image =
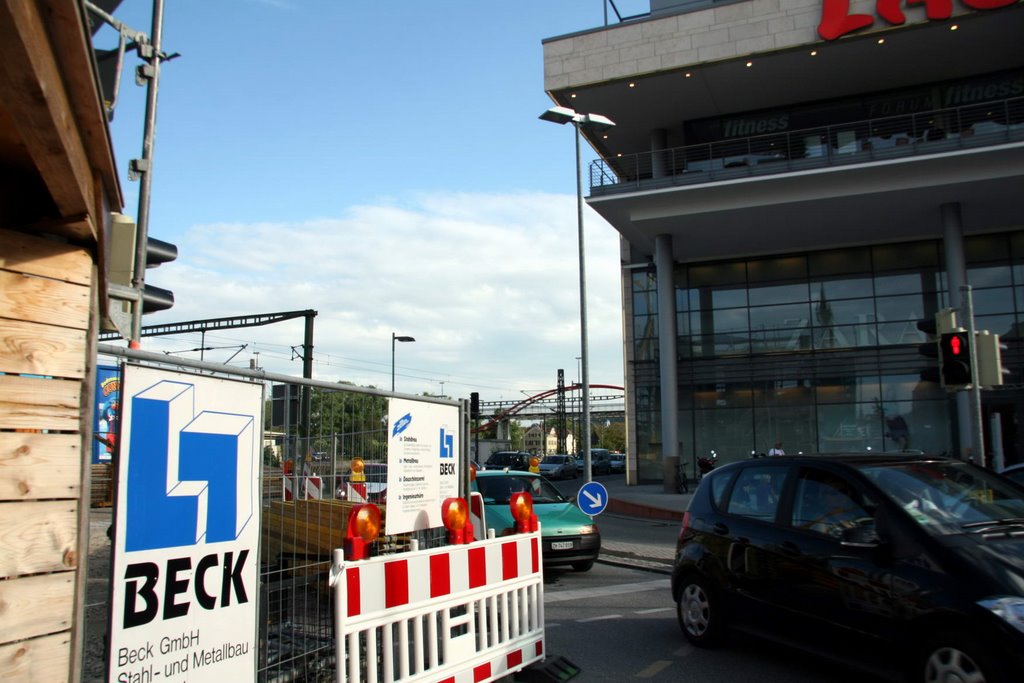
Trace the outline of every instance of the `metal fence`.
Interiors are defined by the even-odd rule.
[[[387,423],[388,399],[398,394],[344,384],[324,382],[180,359],[170,360],[164,355],[100,345],[100,352],[148,365],[264,383],[265,387],[260,558],[258,681],[267,683],[334,680],[336,668],[332,596],[328,583],[333,549],[343,547],[348,514],[357,501],[351,499],[349,483],[354,459],[359,458],[365,466],[368,494],[386,513]],[[93,467],[88,586],[85,608],[86,647],[83,668],[85,681],[105,681],[112,551],[109,533],[113,521],[115,481],[111,467]],[[447,533],[440,528],[396,536],[384,536],[372,544],[371,556],[408,551],[414,539],[421,550],[447,545]],[[450,405],[463,405],[449,399],[404,396],[400,398]],[[468,439],[462,438],[461,460],[466,467]]]

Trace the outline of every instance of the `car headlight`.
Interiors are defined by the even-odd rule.
[[[991,598],[979,601],[977,604],[987,609],[1020,631],[1024,633],[1024,597],[1002,596],[1004,597]]]
[[[586,535],[593,534],[597,532],[596,526],[591,524],[592,525],[585,525],[580,527],[579,532],[582,535]]]

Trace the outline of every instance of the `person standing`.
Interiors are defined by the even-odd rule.
[[[783,445],[781,441],[776,441],[773,446],[768,452],[768,456],[781,456],[786,454],[783,449]]]

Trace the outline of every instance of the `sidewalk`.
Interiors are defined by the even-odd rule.
[[[665,491],[663,484],[627,486],[623,475],[610,478],[602,478],[601,483],[609,493],[608,504],[603,514],[609,514],[680,523],[693,493],[680,494]],[[673,544],[633,541],[613,540],[603,535],[600,562],[645,569],[662,573],[670,573],[675,549]]]

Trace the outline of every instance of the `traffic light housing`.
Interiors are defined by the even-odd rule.
[[[929,337],[929,341],[919,344],[918,353],[930,360],[920,371],[920,379],[927,382],[942,383],[941,340],[936,335],[953,331],[956,327],[956,310],[947,308],[937,312],[934,317],[924,319],[917,322],[917,329]]]
[[[963,387],[972,384],[971,357],[971,342],[969,334],[965,329],[943,333],[940,338],[941,375],[943,384],[947,389]]]
[[[991,333],[987,330],[975,332],[975,351],[977,359],[978,379],[979,385],[985,387],[1000,386],[1004,384],[1004,380],[1009,371],[1002,366],[1002,350],[1008,347],[1000,342],[1000,335]]]
[[[146,314],[169,309],[174,305],[174,295],[172,291],[144,283],[142,294],[142,313]],[[163,263],[174,261],[177,257],[178,251],[176,245],[148,236],[146,247],[146,269],[156,267]]]

